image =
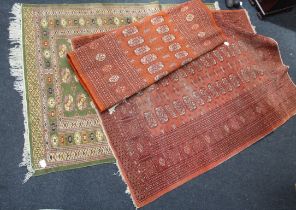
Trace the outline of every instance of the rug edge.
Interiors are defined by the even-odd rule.
[[[27,167],[27,172],[24,178],[23,183],[27,182],[30,178],[34,175],[35,171],[32,166],[31,157],[29,133],[27,102],[26,90],[24,68],[23,46],[22,21],[22,10],[23,4],[19,3],[15,3],[12,7],[10,12],[8,32],[9,32],[9,44],[10,42],[9,56],[10,74],[14,79],[14,89],[20,94],[21,98],[22,108],[24,120],[24,145],[23,149],[22,160],[18,167]]]

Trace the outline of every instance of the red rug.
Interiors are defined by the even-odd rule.
[[[123,74],[123,69],[133,71],[126,68],[125,64],[120,65],[121,61],[126,64],[126,57],[130,58],[128,52],[123,61],[113,53],[122,50],[122,46],[116,48],[108,48],[106,43],[113,42],[116,34],[122,33],[123,29],[111,34],[106,38],[101,38],[80,47],[70,55],[70,60],[78,73],[82,82],[93,98],[101,111],[131,95],[133,95],[118,105],[113,113],[105,111],[101,115],[105,129],[109,137],[109,141],[123,177],[129,188],[133,201],[137,207],[142,207],[175,188],[218,165],[254,143],[284,123],[296,113],[296,89],[288,74],[288,69],[281,60],[277,43],[273,40],[255,33],[244,10],[232,11],[216,11],[211,13],[202,6],[198,0],[187,4],[197,4],[196,7],[184,9],[186,3],[174,9],[181,13],[176,17],[186,19],[191,12],[198,23],[198,31],[193,31],[195,27],[191,26],[191,33],[184,37],[178,21],[172,23],[168,23],[170,30],[178,29],[178,42],[185,42],[182,47],[186,46],[187,39],[199,38],[196,45],[191,43],[188,52],[193,60],[183,67],[179,68],[182,64],[178,63],[173,69],[164,67],[169,75],[158,81],[148,79],[151,75],[139,75],[135,76],[125,75],[123,81],[113,86],[108,83],[111,74]],[[105,62],[104,56],[94,57],[102,49],[110,49],[108,56],[116,56],[102,66],[97,60]],[[128,91],[122,95],[117,95],[116,90],[123,84],[133,84],[134,88],[127,87]],[[204,20],[210,25],[208,30],[214,35],[200,34]],[[204,45],[203,38],[210,39],[219,36],[214,43]],[[222,29],[226,43],[221,45],[220,33]],[[96,43],[93,50],[87,49],[92,43]],[[176,57],[170,55],[172,64],[176,61]],[[107,67],[110,63],[116,65],[116,69]],[[159,43],[159,47],[170,47],[165,44]],[[151,83],[155,83],[143,90],[138,91]],[[143,78],[148,78],[147,83],[143,84]],[[81,65],[76,63],[75,58],[80,60]],[[136,59],[132,64],[140,65]],[[189,12],[184,17],[181,12]],[[200,11],[205,16],[198,16]],[[164,55],[158,52],[157,57]],[[192,55],[198,51],[197,56]],[[145,24],[145,21],[137,24]],[[134,33],[131,28],[130,34]],[[126,39],[122,37],[118,40]]]

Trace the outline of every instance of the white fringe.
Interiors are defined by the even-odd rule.
[[[112,107],[108,109],[109,114],[112,115],[114,112],[115,114],[116,108],[119,104],[117,104]]]
[[[217,1],[215,1],[214,4],[214,6],[216,10],[220,10],[219,2]]]
[[[24,124],[25,131],[24,132],[24,144],[22,162],[18,165],[21,167],[26,166],[28,171],[25,176],[23,183],[28,182],[29,178],[33,176],[34,172],[35,172],[32,166],[30,152],[29,130],[28,125],[28,115],[27,110],[26,91],[25,82],[24,67],[23,54],[22,31],[22,4],[18,3],[13,5],[11,11],[12,17],[9,18],[10,23],[8,28],[9,32],[9,39],[11,47],[9,53],[10,73],[15,79],[14,85],[14,89],[21,95],[23,108]]]

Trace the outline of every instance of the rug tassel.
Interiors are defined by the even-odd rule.
[[[29,180],[30,177],[32,177],[35,171],[34,170],[31,163],[30,149],[29,134],[28,123],[27,108],[26,95],[24,75],[24,69],[22,37],[22,4],[17,3],[13,5],[11,11],[12,17],[9,18],[10,23],[8,28],[9,32],[9,40],[11,47],[9,51],[9,55],[10,73],[15,79],[14,85],[14,89],[21,95],[23,108],[24,124],[25,131],[24,132],[24,137],[25,141],[24,144],[22,161],[19,165],[19,167],[26,166],[28,171],[24,178],[23,183]]]
[[[116,105],[115,105],[112,107],[108,109],[109,114],[112,115],[114,112],[115,114],[116,108],[118,105],[117,103]]]
[[[216,10],[220,10],[219,2],[217,1],[215,1],[214,4],[214,6]]]

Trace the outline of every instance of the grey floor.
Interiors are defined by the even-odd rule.
[[[21,99],[19,95],[13,88],[13,78],[9,75],[8,52],[9,48],[8,37],[8,13],[15,0],[0,0],[0,112],[0,209],[40,209],[44,208],[59,209],[134,209],[129,196],[124,193],[125,187],[120,177],[112,175],[117,171],[115,164],[109,164],[55,173],[31,178],[27,184],[21,184],[26,170],[17,166],[21,159],[23,144],[23,121]],[[285,210],[296,209],[296,116],[267,137],[216,168],[167,194],[143,209],[167,209],[234,210],[246,209],[271,210]],[[290,65],[290,73],[294,81],[296,81],[296,11],[275,16],[260,22],[255,15],[255,10],[244,0],[244,6],[249,11],[250,17],[258,33],[272,37],[278,41],[285,64]],[[21,0],[18,2],[35,3],[60,3],[97,2],[94,0]],[[224,5],[224,1],[220,0],[220,5]],[[169,1],[178,3],[182,1]]]

